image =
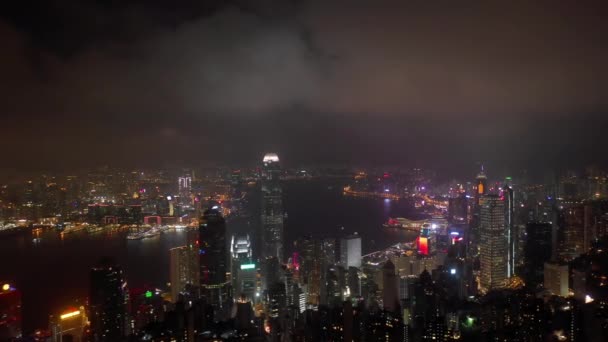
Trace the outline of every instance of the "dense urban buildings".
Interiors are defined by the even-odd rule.
[[[154,286],[141,281],[129,287],[126,280],[139,271],[106,259],[92,268],[85,295],[48,312],[46,322],[25,335],[53,341],[177,340],[192,341],[215,339],[329,341],[346,339],[355,341],[396,340],[466,340],[501,339],[525,341],[564,336],[571,339],[601,341],[604,336],[606,258],[606,201],[594,195],[585,198],[586,186],[567,186],[568,199],[553,196],[553,187],[527,183],[511,177],[494,179],[488,174],[466,181],[444,183],[421,171],[366,173],[358,170],[337,177],[316,171],[279,169],[271,155],[266,168],[198,172],[187,190],[175,179],[195,171],[177,170],[173,173],[124,173],[119,177],[100,174],[53,180],[60,190],[69,185],[80,190],[73,194],[80,204],[63,207],[41,195],[56,188],[36,185],[37,180],[20,184],[26,210],[12,211],[4,205],[3,240],[31,236],[33,246],[56,241],[74,242],[123,240],[130,258],[161,242],[167,247],[157,254],[164,255],[165,267],[150,265],[159,279]],[[330,220],[337,207],[309,205],[302,213],[282,205],[295,188],[316,187],[317,194],[368,208],[378,204],[396,209],[396,217],[384,209],[376,212],[345,211],[340,221],[353,214],[357,218],[333,229],[321,219]],[[19,336],[22,332],[21,293],[11,281],[0,295],[4,320],[0,320],[2,336]],[[306,225],[298,233],[281,231],[282,240],[256,240],[257,232],[279,232],[273,222],[284,223],[286,212],[301,220],[312,212],[320,229]],[[69,212],[69,221],[50,216],[30,217],[30,201],[37,212]],[[272,222],[257,203],[269,205],[279,218]],[[369,228],[355,222],[376,214]],[[353,183],[345,188],[333,187],[337,182]],[[190,200],[182,202],[180,192],[188,192]],[[281,195],[273,198],[270,185]]]

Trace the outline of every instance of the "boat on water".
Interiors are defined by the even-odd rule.
[[[162,231],[160,228],[156,228],[156,227],[145,232],[143,238],[151,238],[160,235]]]
[[[66,234],[84,230],[85,229],[86,229],[88,225],[84,223],[65,223],[61,232]]]
[[[412,220],[405,218],[398,217],[396,218],[389,218],[387,222],[382,227],[389,228],[394,228],[407,230],[414,231],[418,231],[422,228],[424,224],[428,223],[428,220],[424,219],[425,220]]]
[[[88,233],[91,234],[99,233],[103,231],[104,229],[104,227],[103,226],[95,225],[88,225],[86,228]]]
[[[143,239],[144,235],[144,233],[142,232],[131,232],[127,235],[127,239],[130,240],[138,240]]]
[[[25,232],[27,231],[26,228],[17,225],[12,223],[8,223],[10,224],[1,224],[0,227],[0,236],[4,236],[13,235]]]
[[[130,232],[127,236],[128,241],[129,240],[139,240],[147,238],[151,238],[160,235],[162,231],[162,229],[158,227],[154,227],[146,230],[139,230]]]

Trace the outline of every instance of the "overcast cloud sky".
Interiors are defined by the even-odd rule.
[[[106,1],[55,0],[29,7],[26,0],[4,10],[0,20],[0,109],[6,160],[33,166],[41,164],[86,165],[106,164],[127,165],[149,164],[151,160],[194,162],[209,160],[242,163],[254,161],[269,148],[279,151],[291,163],[338,162],[417,163],[444,168],[465,166],[483,160],[510,167],[604,162],[603,152],[608,146],[602,135],[607,127],[608,75],[607,10],[603,2],[533,1],[494,3],[481,2],[323,1],[182,1]]]

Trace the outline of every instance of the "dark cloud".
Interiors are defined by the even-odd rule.
[[[293,161],[335,160],[392,162],[396,160],[419,160],[452,165],[458,157],[467,162],[483,159],[523,163],[538,160],[561,161],[563,156],[546,153],[547,149],[581,151],[580,162],[599,160],[594,150],[607,144],[580,138],[580,131],[593,131],[606,127],[605,113],[608,108],[605,85],[608,80],[605,10],[601,3],[521,2],[472,4],[467,2],[325,1],[189,1],[178,4],[171,1],[54,1],[41,8],[14,7],[0,23],[3,53],[0,58],[2,108],[5,115],[6,143],[31,129],[45,144],[45,151],[70,148],[70,140],[88,138],[88,148],[105,161],[135,162],[158,154],[181,160],[191,160],[196,151],[219,150],[232,161],[266,148],[277,148],[298,156]],[[208,152],[199,158],[219,158]],[[79,157],[72,156],[70,163],[79,163]],[[549,138],[553,148],[544,145]]]

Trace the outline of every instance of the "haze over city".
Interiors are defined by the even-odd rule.
[[[21,0],[0,6],[0,342],[245,341],[282,342],[453,341],[608,341],[608,140],[604,137],[608,127],[608,7],[604,1],[489,1],[291,0]]]

